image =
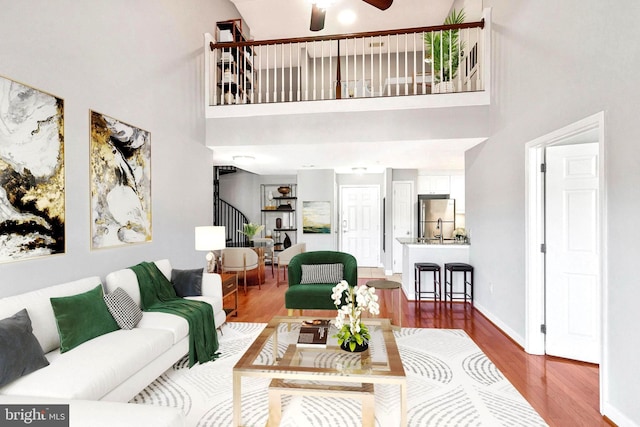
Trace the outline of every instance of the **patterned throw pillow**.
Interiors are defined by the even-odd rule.
[[[343,264],[339,263],[333,264],[321,264],[301,265],[302,271],[301,284],[336,284],[342,280],[343,280]]]
[[[128,294],[128,293],[119,287],[111,293],[103,296],[109,311],[121,329],[129,330],[134,328],[139,323],[142,318],[143,314],[141,310],[132,298]]]

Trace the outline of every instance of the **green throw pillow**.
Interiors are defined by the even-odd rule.
[[[56,319],[60,340],[60,352],[64,353],[93,338],[119,329],[118,325],[110,313],[104,300],[102,286],[98,284],[96,288],[81,294],[66,297],[50,298]]]

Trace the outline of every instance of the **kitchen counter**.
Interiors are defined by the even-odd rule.
[[[436,240],[431,240],[428,242],[424,242],[415,238],[397,238],[397,241],[403,245],[402,287],[405,294],[409,300],[416,300],[415,293],[415,275],[414,264],[420,262],[429,262],[439,264],[441,268],[442,282],[442,290],[444,293],[444,283],[445,279],[444,268],[444,263],[458,262],[469,263],[469,243],[459,243],[452,240],[445,240],[445,243],[441,244]],[[433,290],[433,273],[422,272],[422,290]],[[461,280],[456,277],[454,281],[454,292],[459,292],[462,288]]]
[[[417,245],[424,246],[422,245],[435,246],[445,247],[460,246],[469,246],[469,243],[463,243],[456,241],[452,239],[444,239],[443,243],[439,243],[439,239],[430,239],[406,238],[397,238],[396,240],[400,243],[404,245]]]

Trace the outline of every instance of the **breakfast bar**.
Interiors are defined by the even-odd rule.
[[[414,264],[420,262],[429,262],[439,264],[443,271],[442,279],[444,282],[444,264],[456,262],[461,263],[469,263],[469,243],[459,243],[453,240],[445,240],[441,243],[422,239],[410,238],[397,238],[398,242],[402,244],[403,248],[402,287],[405,294],[409,300],[416,300],[414,281]],[[457,284],[456,285],[454,291],[459,291]],[[463,283],[459,283],[460,291]]]

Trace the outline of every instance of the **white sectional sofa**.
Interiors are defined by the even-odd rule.
[[[116,330],[89,340],[62,354],[56,320],[49,298],[75,295],[94,289],[102,280],[96,276],[45,288],[15,296],[0,299],[0,319],[6,318],[25,308],[31,320],[34,335],[44,351],[49,365],[24,376],[0,388],[0,403],[4,396],[41,397],[66,400],[127,402],[181,358],[188,353],[188,322],[182,318],[168,313],[145,312],[137,326],[130,330]],[[220,275],[204,273],[202,281],[202,296],[186,297],[209,303],[213,308],[216,328],[220,328],[226,320],[226,315],[222,307],[222,293]],[[105,293],[113,292],[117,287],[124,289],[140,306],[140,296],[137,279],[134,272],[128,268],[108,274],[103,288]],[[167,259],[154,262],[167,278],[171,279],[171,265]]]

